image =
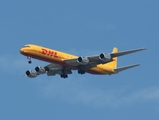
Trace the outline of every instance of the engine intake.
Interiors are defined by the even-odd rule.
[[[45,74],[46,72],[45,68],[40,66],[37,66],[35,69],[35,71],[39,74]]]
[[[88,64],[89,60],[87,57],[79,57],[77,60],[77,61],[79,64],[84,65]]]
[[[33,70],[27,70],[26,73],[27,77],[31,78],[35,78],[37,76],[37,72]]]
[[[111,55],[110,54],[102,53],[99,55],[99,59],[105,62],[112,60],[111,59]]]

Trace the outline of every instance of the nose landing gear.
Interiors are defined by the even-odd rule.
[[[33,63],[31,62],[33,61],[28,61],[29,64]]]
[[[28,63],[31,64],[32,63],[31,58],[31,56],[28,56],[27,59],[29,60]]]

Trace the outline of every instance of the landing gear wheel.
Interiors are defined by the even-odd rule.
[[[68,78],[68,75],[66,74],[61,74],[60,77],[63,78]]]
[[[33,61],[28,61],[29,64],[33,63],[31,62]]]
[[[85,71],[83,70],[78,70],[78,74],[82,74],[80,75],[85,74]]]
[[[79,66],[78,67],[78,74],[82,74],[80,75],[85,74],[85,69],[86,71],[85,66],[81,66],[83,65]]]
[[[68,76],[66,72],[65,73],[65,68],[62,69],[62,74],[60,75],[62,79],[63,78],[68,78]]]
[[[68,75],[66,73],[65,78],[68,78]]]

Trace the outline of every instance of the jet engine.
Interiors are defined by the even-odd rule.
[[[33,70],[27,70],[26,73],[27,77],[31,78],[35,78],[37,76],[37,72]]]
[[[79,57],[77,60],[77,61],[79,64],[84,65],[88,64],[89,60],[87,57]]]
[[[105,62],[112,60],[111,59],[111,55],[110,54],[102,53],[99,55],[99,59]]]
[[[45,74],[46,72],[45,68],[40,66],[37,66],[35,69],[35,71],[39,74]]]

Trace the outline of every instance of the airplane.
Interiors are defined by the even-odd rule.
[[[118,52],[118,48],[114,47],[112,52],[110,53],[104,53],[104,52],[98,55],[88,56],[78,56],[66,53],[48,48],[32,44],[26,44],[20,49],[20,53],[24,55],[25,56],[27,56],[28,62],[30,65],[32,62],[32,58],[51,63],[46,66],[42,67],[43,66],[39,66],[35,67],[35,70],[27,70],[26,72],[26,76],[30,78],[34,78],[42,74],[46,74],[49,76],[53,76],[57,74],[60,75],[61,78],[67,78],[68,76],[68,74],[72,74],[72,70],[77,70],[79,75],[80,73],[81,75],[87,73],[99,75],[107,75],[116,74],[124,70],[138,66],[139,66],[139,64],[135,64],[127,66],[117,68],[117,57],[121,56],[140,51],[144,50],[147,48],[142,48],[131,50],[124,51]]]

